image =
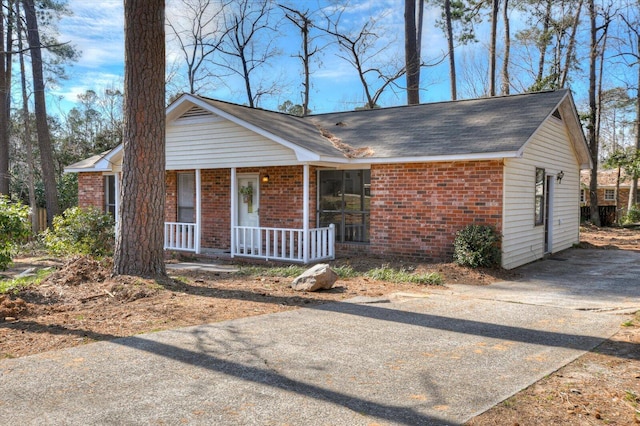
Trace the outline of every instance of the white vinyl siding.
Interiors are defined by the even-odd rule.
[[[296,157],[292,150],[227,120],[216,116],[212,116],[195,119],[179,119],[167,126],[166,143],[166,170],[225,168],[236,167],[260,167],[297,164]]]
[[[549,190],[552,191],[551,219],[551,246],[548,250],[553,253],[570,247],[579,240],[579,200],[575,193],[579,190],[579,166],[565,127],[562,121],[550,117],[538,130],[526,146],[522,158],[505,160],[504,208],[503,237],[502,247],[503,251],[503,266],[510,269],[533,261],[543,257],[545,250],[545,226],[535,226],[534,213],[536,168],[544,168],[547,175],[553,177]],[[564,173],[561,183],[556,182],[555,175],[561,171]]]

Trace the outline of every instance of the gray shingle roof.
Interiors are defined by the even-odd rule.
[[[510,152],[519,151],[547,117],[553,113],[567,94],[568,90],[553,91],[469,100],[346,112],[340,112],[299,117],[206,99],[209,104],[283,139],[322,155],[344,156],[321,132],[335,136],[344,144],[354,148],[370,148],[373,158],[422,157]]]

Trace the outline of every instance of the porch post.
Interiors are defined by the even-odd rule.
[[[196,213],[195,236],[195,250],[196,254],[200,254],[201,248],[201,199],[202,201],[201,192],[201,169],[196,169],[195,172],[196,209]]]
[[[230,194],[230,222],[231,226],[230,235],[231,236],[230,241],[231,246],[230,249],[230,257],[233,258],[236,250],[235,232],[235,228],[237,224],[237,216],[235,211],[237,204],[237,185],[236,168],[232,166],[231,171]]]
[[[115,212],[114,219],[116,224],[119,222],[120,198],[120,173],[116,172],[114,175],[114,183],[115,189],[114,187],[115,199]],[[116,230],[118,229],[117,225],[115,228]]]
[[[309,261],[309,193],[309,164],[304,164],[303,167],[303,261],[306,265]]]

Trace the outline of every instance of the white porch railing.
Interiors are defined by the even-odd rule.
[[[164,249],[188,251],[196,252],[196,223],[165,222],[164,229]]]
[[[232,256],[239,256],[282,261],[308,263],[324,260],[330,260],[335,258],[335,228],[333,224],[328,227],[309,229],[306,237],[303,229],[279,228],[236,226],[231,229],[234,235],[231,251]]]

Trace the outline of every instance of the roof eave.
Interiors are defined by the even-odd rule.
[[[323,156],[320,161],[328,163],[351,164],[388,164],[411,163],[440,162],[463,161],[483,161],[496,160],[508,158],[517,158],[522,156],[516,151],[505,151],[501,152],[475,153],[452,154],[443,155],[400,157],[373,157],[353,158],[327,157]]]

